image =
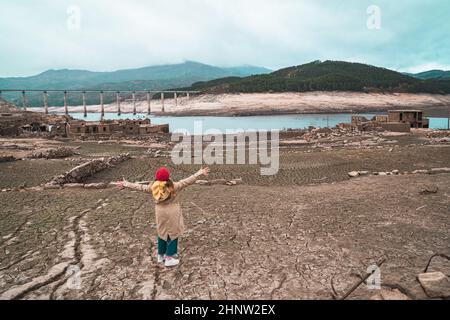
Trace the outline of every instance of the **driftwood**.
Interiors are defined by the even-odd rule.
[[[333,292],[333,298],[337,300],[344,300],[352,293],[363,283],[374,273],[372,271],[371,273],[367,273],[365,276],[361,277],[359,281],[356,283],[340,297],[339,296],[336,291],[334,287],[333,283],[331,280],[331,284]],[[381,266],[386,260],[386,258],[382,258],[377,264],[376,262],[376,266],[381,267]]]
[[[450,257],[444,254],[443,254],[437,253],[439,254],[433,254],[435,255],[431,256],[427,264],[427,265],[424,270],[423,273],[427,273],[429,267],[433,259],[433,258],[437,257],[441,257],[446,259],[449,260],[450,260]]]

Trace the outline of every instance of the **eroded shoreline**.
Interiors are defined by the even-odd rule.
[[[450,113],[450,95],[393,93],[389,94],[345,92],[310,92],[306,93],[265,93],[206,95],[193,96],[189,99],[180,96],[176,101],[172,99],[165,99],[163,113],[161,100],[151,100],[151,112],[156,115],[173,116],[251,116],[262,115],[266,116],[275,115],[339,113],[362,113],[385,112],[394,109],[419,109],[424,110],[426,116],[435,117],[448,117]],[[133,101],[125,100],[120,105],[122,113],[131,113],[134,109]],[[147,101],[136,101],[136,113],[148,113],[148,106]],[[105,112],[117,112],[117,103],[104,105]],[[100,112],[101,105],[91,105],[87,107],[88,112]],[[83,112],[83,106],[69,106],[69,112]],[[50,107],[48,111],[60,113],[64,112],[64,107]],[[36,111],[43,111],[43,108],[32,108]]]

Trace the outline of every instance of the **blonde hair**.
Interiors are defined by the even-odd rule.
[[[156,203],[161,203],[170,199],[174,196],[175,196],[175,187],[173,181],[169,179],[170,180],[164,181],[155,181],[152,185],[151,187],[153,199],[154,199]]]

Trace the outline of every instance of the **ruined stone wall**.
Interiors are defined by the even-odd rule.
[[[169,133],[169,125],[167,124],[162,124],[164,125],[160,125],[146,126],[140,127],[140,134],[160,133]]]
[[[56,176],[50,182],[46,184],[46,187],[59,186],[70,183],[77,183],[81,182],[86,178],[91,176],[100,171],[118,164],[126,160],[130,159],[130,155],[128,153],[115,156],[104,159],[106,158],[95,159],[88,162],[82,164],[72,169],[64,174]]]
[[[5,162],[11,162],[17,160],[15,157],[11,156],[0,156],[0,163]]]
[[[40,113],[28,111],[18,111],[11,113],[0,113],[0,135],[10,136],[19,135],[25,131],[21,128],[34,123],[40,126],[45,126],[49,124],[53,124],[62,123],[68,120],[69,118],[65,116],[47,115]]]
[[[397,132],[410,132],[411,130],[410,124],[409,123],[393,122],[382,122],[378,124],[384,129],[388,131]]]
[[[65,158],[71,156],[75,154],[75,151],[71,148],[63,147],[59,147],[61,148],[51,149],[46,149],[48,150],[34,152],[31,157],[32,158],[39,158],[52,159]]]
[[[414,123],[418,121],[418,119],[414,116],[418,113],[414,112],[389,112],[388,117],[388,121],[391,122],[398,122],[402,121],[403,122],[407,122]],[[400,117],[401,113],[402,115],[401,120]]]

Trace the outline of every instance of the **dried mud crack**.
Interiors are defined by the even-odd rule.
[[[217,184],[192,186],[181,194],[186,230],[180,241],[181,264],[172,270],[156,263],[156,234],[154,208],[150,195],[111,187],[103,189],[69,188],[54,189],[34,188],[81,162],[61,159],[20,161],[0,163],[1,183],[4,191],[0,193],[0,299],[332,299],[333,292],[342,294],[356,282],[375,257],[386,256],[388,260],[381,268],[382,290],[370,290],[363,283],[347,299],[368,299],[384,290],[413,299],[429,299],[416,277],[421,272],[450,274],[450,262],[441,256],[450,256],[449,236],[450,173],[431,169],[450,167],[450,144],[425,133],[380,138],[378,134],[361,133],[351,137],[317,138],[311,134],[307,145],[292,143],[305,136],[286,139],[290,147],[280,149],[280,171],[275,177],[261,177],[258,165],[212,165],[209,181],[227,181],[242,177],[242,183],[230,186]],[[130,151],[132,158],[86,178],[83,184],[106,183],[126,178],[132,181],[151,181],[156,168],[167,164],[176,181],[197,170],[197,165],[172,166],[167,158],[145,156],[147,148],[124,146],[120,143],[69,142],[68,147],[77,149],[83,159],[105,158]],[[391,172],[398,169],[398,174],[348,176],[349,172]],[[74,267],[79,269],[80,287],[71,287]],[[359,142],[371,139],[374,145]],[[27,188],[18,188],[25,181]],[[433,174],[418,174],[426,170]]]
[[[71,225],[75,236],[73,248],[73,255],[72,259],[60,263],[50,268],[49,273],[46,275],[35,278],[31,281],[20,286],[14,287],[0,295],[0,299],[22,299],[34,291],[46,286],[53,286],[50,296],[51,299],[55,298],[55,292],[66,282],[68,278],[66,274],[69,267],[74,265],[79,267],[82,271],[84,266],[83,261],[83,253],[81,248],[82,240],[82,234],[87,232],[80,227],[81,220],[93,209],[86,209],[73,219]],[[24,256],[19,260],[0,270],[2,271],[8,269],[26,259],[30,254]],[[21,228],[28,220],[27,218],[26,221],[20,225]]]

